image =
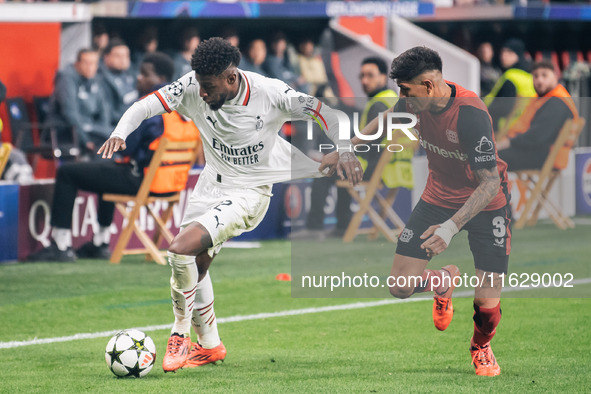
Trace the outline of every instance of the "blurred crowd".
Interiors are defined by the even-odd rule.
[[[446,7],[453,6],[479,6],[502,5],[516,5],[525,6],[529,4],[549,4],[551,0],[545,0],[533,2],[526,0],[448,0],[428,0],[428,2],[433,2],[440,6]],[[7,2],[21,2],[25,3],[42,2],[68,2],[91,3],[98,2],[102,0],[0,0],[0,3]],[[316,0],[242,0],[246,2],[258,2],[262,3],[266,2],[273,3],[304,2],[318,1]],[[554,0],[551,2],[570,3],[588,3],[588,1],[576,0]],[[167,1],[169,0],[144,0],[144,2],[152,2]],[[372,0],[375,1],[392,1],[390,0]],[[228,1],[219,0],[217,1],[226,3]],[[362,0],[346,0],[349,1],[364,1]],[[340,1],[338,0],[325,0],[328,1]],[[207,0],[211,2],[216,0]]]

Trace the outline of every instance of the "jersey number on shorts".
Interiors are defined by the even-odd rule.
[[[224,206],[228,206],[232,205],[232,201],[230,200],[225,200],[220,203],[221,204],[216,205],[213,209],[218,211],[221,212],[221,209],[218,207]]]
[[[502,238],[505,236],[506,232],[505,224],[505,220],[502,216],[498,216],[494,218],[493,219],[492,223],[495,228],[493,230],[493,235],[498,238]]]

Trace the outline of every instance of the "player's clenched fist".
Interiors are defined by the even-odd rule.
[[[126,150],[126,145],[124,140],[118,137],[111,137],[101,146],[97,153],[98,154],[102,154],[102,158],[111,158],[114,153],[118,151]]]

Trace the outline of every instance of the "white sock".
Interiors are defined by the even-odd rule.
[[[59,250],[64,251],[68,248],[72,246],[72,234],[70,229],[53,228],[51,233],[52,237],[56,244]]]
[[[209,349],[216,347],[221,343],[217,328],[217,323],[214,311],[214,295],[211,280],[208,272],[204,278],[197,284],[197,289],[195,301],[196,308],[193,311],[193,316],[191,321],[194,329],[197,332],[200,345],[204,348]]]
[[[94,234],[93,239],[93,244],[98,247],[104,244],[109,244],[110,242],[110,237],[111,235],[110,230],[110,226],[106,227],[101,226],[98,232]]]
[[[171,332],[180,334],[186,337],[190,335],[191,317],[194,308],[195,294],[197,289],[198,271],[194,256],[178,255],[168,251],[168,257],[169,263],[172,269],[172,274],[170,282],[171,286],[171,296],[173,304],[173,311],[175,319]]]

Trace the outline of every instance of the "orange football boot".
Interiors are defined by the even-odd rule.
[[[185,366],[188,368],[196,367],[204,365],[211,363],[215,363],[218,361],[222,361],[222,363],[225,358],[227,352],[225,347],[221,341],[220,344],[214,348],[210,349],[203,348],[200,344],[196,343],[192,343],[193,347],[190,353]]]
[[[163,359],[163,368],[164,372],[173,372],[185,366],[191,345],[190,337],[184,337],[174,332],[170,337],[168,341],[166,353]]]
[[[475,368],[476,375],[483,376],[496,376],[500,374],[500,367],[496,361],[496,359],[489,344],[483,346],[479,346],[471,342],[470,350],[472,358],[472,364]]]
[[[433,310],[432,315],[435,326],[438,330],[443,331],[448,327],[452,320],[453,316],[452,294],[455,288],[454,278],[460,276],[460,272],[457,266],[453,265],[448,265],[442,268],[442,270],[448,273],[450,278],[449,282],[447,278],[443,278],[443,283],[451,283],[448,289],[442,294],[435,293],[434,297]]]

